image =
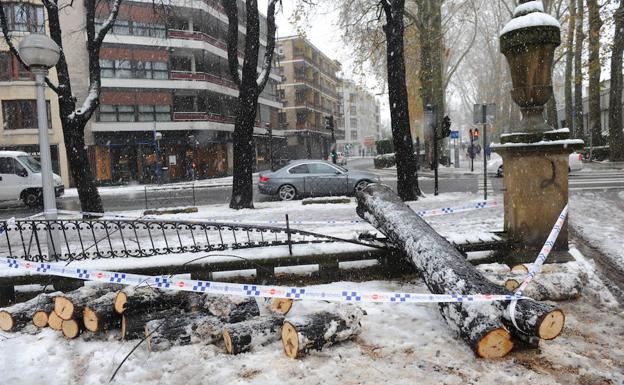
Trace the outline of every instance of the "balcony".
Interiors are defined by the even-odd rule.
[[[238,89],[235,84],[231,81],[208,73],[176,70],[172,70],[170,73],[170,79],[175,80],[203,81],[207,81],[216,84],[222,85],[236,90]]]
[[[234,124],[236,117],[234,116],[227,116],[208,112],[194,111],[180,111],[173,113],[173,121],[178,122],[184,122],[205,121],[221,123],[228,124]],[[260,128],[267,128],[270,123],[266,122],[255,121],[254,126]]]

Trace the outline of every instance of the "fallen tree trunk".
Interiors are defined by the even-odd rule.
[[[404,250],[414,266],[420,273],[430,291],[436,294],[483,294],[506,295],[511,294],[508,290],[489,281],[476,269],[445,239],[434,230],[387,187],[379,184],[372,184],[359,194],[357,212],[363,219],[367,220],[388,237],[391,242]],[[494,302],[479,302],[439,303],[440,311],[448,323],[480,357],[492,358],[505,356],[513,347],[511,336],[506,327],[510,322],[506,303]],[[517,301],[515,320],[524,333],[546,339],[552,339],[559,335],[564,325],[563,312],[555,307],[534,301]]]
[[[220,319],[214,316],[201,313],[168,313],[168,317],[151,320],[146,323],[144,329],[144,333],[147,339],[148,349],[151,351],[160,351],[168,349],[172,346],[200,343],[210,344],[221,340],[221,336],[223,325]]]
[[[360,321],[364,313],[358,307],[346,307],[340,312],[320,312],[287,319],[282,326],[281,334],[282,342],[285,354],[291,358],[298,358],[306,354],[312,349],[319,350],[339,342],[354,338],[360,331]]]
[[[151,312],[174,307],[196,311],[202,307],[204,294],[190,292],[161,290],[151,287],[144,287],[127,287],[117,292],[114,301],[114,310],[119,314],[123,314],[128,309],[132,309],[133,313],[141,311],[147,311]]]
[[[575,275],[571,273],[542,273],[528,285],[524,292],[524,295],[538,301],[542,301],[546,300],[553,301],[563,301],[580,298],[584,286],[587,282],[582,275]],[[486,276],[491,282],[502,285],[510,291],[515,291],[520,285],[527,275],[509,274],[505,275],[497,274],[486,274]]]
[[[284,316],[281,314],[273,314],[227,325],[223,330],[223,337],[227,353],[232,354],[237,354],[251,350],[253,346],[261,346],[276,341],[280,338],[280,331],[284,321]]]
[[[54,311],[62,320],[81,319],[84,307],[88,302],[101,296],[109,292],[116,290],[119,286],[115,285],[114,287],[108,286],[85,286],[71,292],[60,295],[55,297]]]
[[[293,305],[293,300],[286,298],[274,298],[268,300],[267,303],[269,312],[279,314],[286,315],[291,309]]]
[[[9,307],[0,310],[0,330],[10,332],[19,331],[32,322],[34,317],[38,310],[50,307],[54,300],[53,295],[45,294],[41,294],[23,303],[18,303]],[[41,323],[40,317],[38,317],[36,326]],[[47,325],[47,314],[45,318],[46,323]]]
[[[148,311],[131,311],[129,310],[123,313],[121,324],[121,338],[127,340],[141,338],[145,335],[145,325],[150,321],[160,319],[164,319],[168,317],[175,317],[183,313],[183,311],[177,308],[171,308],[171,309]]]
[[[259,307],[255,298],[249,297],[214,295],[205,295],[203,302],[200,306],[199,311],[204,311],[219,318],[226,323],[237,323],[260,315]]]
[[[121,317],[114,310],[114,303],[117,293],[113,292],[110,292],[94,300],[88,302],[83,311],[83,323],[86,330],[96,333],[120,327]]]

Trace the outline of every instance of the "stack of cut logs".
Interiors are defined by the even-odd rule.
[[[67,339],[73,339],[83,334],[86,339],[145,339],[147,348],[153,351],[165,350],[173,346],[197,343],[212,344],[224,344],[227,353],[236,354],[252,350],[254,346],[262,346],[282,338],[285,355],[294,358],[300,357],[312,349],[318,350],[335,343],[353,338],[359,333],[363,312],[355,306],[343,305],[307,315],[285,318],[292,306],[292,299],[259,300],[261,307],[255,298],[211,295],[189,292],[161,291],[150,287],[89,286],[67,293],[41,294],[30,300],[0,310],[0,331],[36,331],[45,327],[60,331]]]

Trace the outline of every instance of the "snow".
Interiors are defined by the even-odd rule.
[[[565,147],[572,145],[584,145],[584,141],[581,139],[563,139],[559,140],[543,140],[538,142],[530,143],[507,143],[503,144],[499,143],[492,143],[491,146],[492,149],[501,148],[517,147],[534,146],[546,146],[561,145]],[[505,137],[505,134],[502,134],[501,137]],[[509,134],[512,135],[518,135],[516,134]]]
[[[513,17],[517,17],[525,15],[530,13],[537,12],[544,12],[544,7],[542,1],[530,1],[523,4],[518,5],[514,10]]]
[[[553,17],[547,14],[539,12],[534,12],[522,16],[516,17],[510,20],[503,28],[500,32],[500,36],[501,36],[509,32],[514,31],[525,28],[545,26],[550,26],[560,28],[560,23]]]
[[[144,343],[134,352],[120,370],[112,384],[158,385],[241,384],[270,385],[288,383],[307,385],[326,384],[394,384],[451,385],[480,384],[486,385],[545,384],[621,384],[624,380],[624,343],[622,327],[623,308],[609,293],[591,262],[573,247],[571,251],[577,264],[588,272],[589,282],[578,300],[557,303],[566,315],[566,327],[562,335],[553,341],[543,341],[539,350],[514,352],[501,360],[480,360],[448,327],[435,304],[364,304],[361,334],[354,340],[339,344],[297,360],[287,359],[279,341],[238,356],[226,355],[222,346],[196,344],[158,352],[148,352]],[[47,385],[85,384],[90,385],[107,383],[117,367],[138,341],[66,340],[59,333],[46,329],[37,334],[0,333],[0,349],[4,352],[15,352],[0,358],[0,377],[4,384],[39,384],[44,377]],[[296,227],[339,236],[353,236],[356,231],[373,229],[365,223],[328,225],[320,223],[330,219],[346,221],[359,219],[355,213],[355,203],[339,205],[318,205],[312,210],[298,202],[261,202],[252,210],[229,210],[223,205],[200,207],[199,213],[167,215],[162,218],[240,220],[281,220],[286,212],[292,220],[314,222]],[[621,235],[624,231],[624,202],[597,203],[603,196],[596,194],[571,195],[571,225],[615,255],[622,255]],[[426,218],[438,232],[463,234],[502,230],[503,206],[490,209]],[[365,291],[427,292],[427,288],[419,278],[408,277],[401,279],[358,282],[343,281],[317,286],[334,290],[357,287]],[[429,197],[409,204],[415,211],[460,205],[480,198],[479,194],[453,193]],[[293,305],[292,317],[324,309],[332,304],[299,301]],[[489,265],[481,268],[504,275],[509,268],[502,265]],[[304,265],[287,271],[308,271]],[[123,214],[139,216],[139,210]]]

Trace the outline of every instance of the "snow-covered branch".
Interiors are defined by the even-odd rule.
[[[115,0],[109,15],[107,19],[103,24],[100,30],[96,32],[93,38],[95,43],[98,45],[101,45],[106,35],[114,24],[118,15],[120,9],[121,1],[123,0]]]
[[[271,69],[275,47],[276,30],[275,15],[275,7],[279,0],[271,0],[268,5],[267,16],[267,46],[261,71],[256,82],[260,93],[263,90],[268,80]]]

